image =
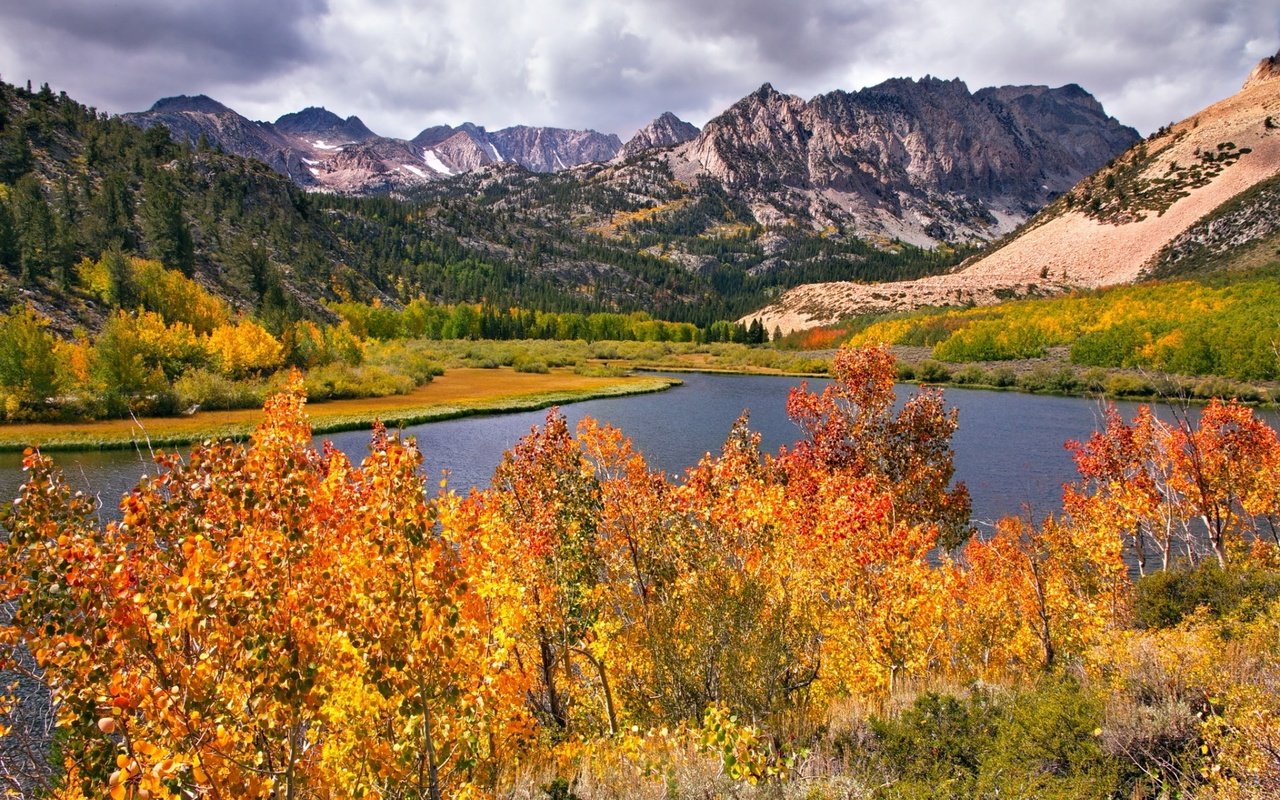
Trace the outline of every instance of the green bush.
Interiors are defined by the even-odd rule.
[[[1009,388],[1017,385],[1017,375],[1012,369],[1005,367],[1001,367],[992,371],[992,385],[1001,388]]]
[[[1105,390],[1108,395],[1123,397],[1150,397],[1156,393],[1155,387],[1143,379],[1129,375],[1112,375],[1105,381]]]
[[[873,796],[887,800],[938,798],[1055,798],[1162,797],[1146,791],[1153,781],[1123,750],[1126,744],[1156,749],[1189,765],[1188,745],[1194,745],[1198,728],[1182,707],[1162,717],[1134,707],[1109,730],[1110,711],[1104,714],[1104,697],[1068,676],[1048,675],[1037,684],[1010,694],[976,688],[964,697],[925,693],[896,718],[871,718],[871,737],[843,746],[835,739],[835,755],[856,772],[865,766],[867,774],[883,785]],[[1150,741],[1150,736],[1168,734],[1170,741]]]
[[[991,385],[991,377],[988,372],[980,367],[969,365],[959,370],[952,375],[952,382],[956,384],[978,386]]]
[[[579,363],[574,369],[575,374],[591,377],[621,377],[628,374],[628,370],[622,367],[602,364],[583,364]]]
[[[951,372],[946,366],[936,361],[930,360],[926,360],[920,363],[916,370],[916,376],[919,381],[926,383],[945,383],[951,381]]]
[[[513,366],[516,372],[527,373],[535,373],[544,374],[549,372],[548,366],[541,361],[529,360],[522,358],[516,360]]]
[[[1137,581],[1134,602],[1135,625],[1142,628],[1163,628],[1176,625],[1200,607],[1205,607],[1215,618],[1236,613],[1248,618],[1280,596],[1280,573],[1256,568],[1245,570],[1229,567],[1224,571],[1213,561],[1206,561],[1193,568],[1178,568],[1152,573]]]
[[[1005,706],[997,721],[995,736],[982,761],[972,796],[1050,799],[1101,798],[1121,796],[1122,765],[1103,751],[1099,738],[1103,717],[1103,704],[1100,698],[1071,679],[1049,677],[1033,689],[1020,692]]]
[[[314,400],[343,399],[385,396],[410,393],[417,385],[412,377],[375,365],[353,366],[341,363],[334,363],[314,369],[307,373],[304,379],[308,397]]]
[[[218,410],[262,407],[267,393],[265,382],[234,381],[218,373],[201,369],[194,369],[185,373],[175,381],[173,387],[179,409],[184,411],[198,405],[202,410]]]
[[[1059,393],[1068,394],[1074,392],[1079,385],[1074,373],[1070,368],[1063,367],[1057,370],[1053,370],[1043,365],[1039,365],[1030,372],[1017,377],[1017,387],[1029,392]]]
[[[994,740],[998,708],[986,693],[976,692],[964,700],[929,692],[917,698],[911,708],[895,719],[871,719],[871,728],[875,738],[876,754],[883,770],[896,773],[899,780],[894,783],[893,797],[970,797],[984,757]]]

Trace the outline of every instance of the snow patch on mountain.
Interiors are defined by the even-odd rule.
[[[435,172],[450,176],[456,173],[446,165],[433,150],[428,149],[424,149],[423,154],[423,159],[428,166]]]

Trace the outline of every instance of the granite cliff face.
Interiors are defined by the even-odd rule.
[[[664,113],[638,131],[623,145],[616,158],[623,160],[637,156],[651,149],[662,148],[678,145],[696,138],[701,133],[697,127],[681,119],[669,111]]]
[[[896,79],[853,93],[836,91],[804,101],[766,84],[709,122],[698,137],[675,151],[672,168],[678,173],[710,173],[747,199],[760,222],[791,221],[806,215],[819,224],[845,225],[917,243],[990,239],[1007,231],[1138,139],[1136,132],[1108,117],[1094,98],[1078,87],[999,87],[971,93],[960,80]]]

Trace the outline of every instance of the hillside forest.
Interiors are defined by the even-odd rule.
[[[728,432],[724,447],[678,477],[653,471],[621,431],[586,420],[573,432],[555,410],[505,455],[488,488],[461,494],[423,479],[416,443],[377,427],[361,464],[331,448],[313,449],[299,377],[268,401],[264,420],[248,443],[216,442],[157,458],[162,470],[120,499],[120,520],[102,524],[93,499],[71,489],[48,456],[26,453],[27,484],[5,516],[3,668],[24,677],[6,703],[5,752],[30,755],[0,778],[11,792],[58,798],[208,798],[1141,797],[1268,798],[1280,790],[1280,635],[1280,438],[1245,407],[1215,401],[1197,419],[1108,415],[1104,427],[1074,449],[1080,479],[1064,489],[1064,512],[1051,518],[1007,518],[983,536],[970,530],[968,492],[954,480],[950,441],[957,419],[934,389],[894,406],[895,362],[886,348],[844,348],[836,355],[831,386],[793,389],[786,408],[803,433],[794,445],[766,454],[744,417]]]

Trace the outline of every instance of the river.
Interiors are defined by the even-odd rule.
[[[957,479],[966,482],[973,499],[973,522],[983,529],[1002,516],[1029,512],[1037,517],[1060,509],[1062,484],[1075,478],[1074,464],[1064,444],[1067,439],[1085,439],[1100,423],[1105,406],[1096,400],[950,388],[945,393],[947,403],[959,411],[959,427],[953,439]],[[762,435],[762,445],[768,452],[797,440],[800,431],[784,414],[788,390],[801,381],[795,378],[688,373],[679,375],[684,385],[660,393],[574,403],[563,408],[571,426],[587,415],[619,427],[655,467],[677,475],[709,452],[718,451],[735,418],[745,410],[750,412],[750,426]],[[435,482],[447,468],[450,486],[458,490],[486,485],[504,450],[545,419],[545,410],[510,414],[472,417],[424,424],[405,430],[417,437],[425,458],[424,469]],[[145,453],[134,450],[53,454],[75,486],[101,498],[104,517],[113,517],[117,500],[151,467]],[[19,454],[0,454],[0,496],[13,497],[22,479]],[[368,447],[369,433],[358,431],[324,436],[358,462]],[[1118,403],[1126,418],[1133,416],[1137,403]],[[917,390],[915,386],[898,386],[900,400]],[[827,382],[815,379],[809,385],[817,389]],[[1275,414],[1267,414],[1269,423],[1277,425]]]

